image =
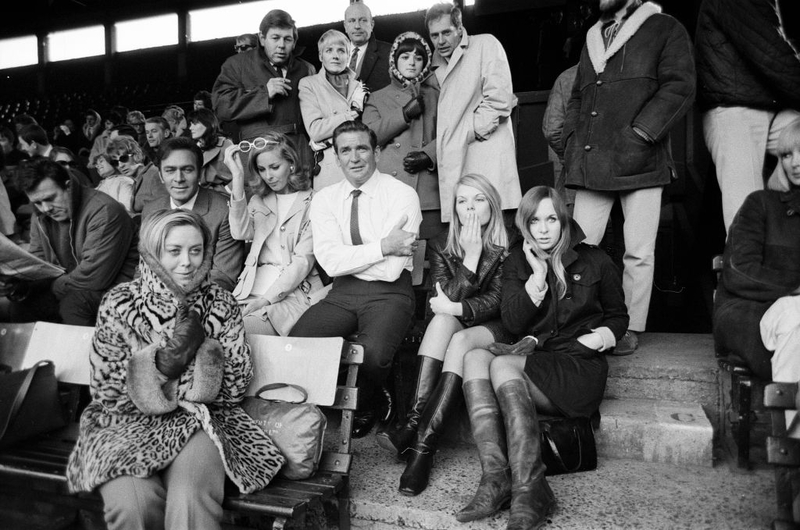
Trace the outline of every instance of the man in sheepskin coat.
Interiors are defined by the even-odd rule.
[[[673,17],[662,14],[660,5],[640,0],[600,0],[601,18],[588,32],[568,107],[563,134],[568,187],[577,189],[573,216],[586,234],[586,243],[600,244],[614,202],[619,196],[625,219],[623,229],[625,245],[623,287],[630,318],[629,331],[617,345],[616,355],[632,354],[638,344],[637,334],[645,330],[653,281],[655,244],[660,214],[662,189],[677,175],[670,151],[668,132],[691,108],[694,99],[696,78],[691,41],[685,28]]]

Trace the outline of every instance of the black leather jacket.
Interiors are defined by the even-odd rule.
[[[508,254],[507,250],[499,245],[483,250],[475,273],[464,267],[462,259],[445,252],[446,242],[446,234],[432,240],[429,255],[432,285],[439,282],[444,293],[453,301],[460,301],[464,310],[459,320],[467,327],[474,326],[495,318],[499,317],[502,286],[502,272],[503,262]]]

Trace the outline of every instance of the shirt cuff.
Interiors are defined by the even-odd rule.
[[[545,283],[543,288],[532,291],[526,289],[527,292],[532,301],[537,307],[540,306],[548,290],[548,285],[549,284]]]
[[[596,333],[601,337],[603,344],[601,348],[597,351],[605,351],[612,348],[616,346],[616,339],[612,331],[607,327],[604,326],[591,330]]]

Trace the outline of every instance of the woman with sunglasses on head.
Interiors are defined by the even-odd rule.
[[[459,521],[466,522],[490,516],[510,502],[509,529],[532,529],[540,527],[555,504],[555,498],[546,480],[541,451],[538,413],[570,417],[593,417],[603,399],[608,369],[605,355],[625,333],[629,321],[619,271],[603,250],[581,243],[584,236],[579,226],[571,219],[564,200],[552,187],[536,186],[524,195],[516,214],[516,224],[525,241],[513,247],[504,267],[501,306],[502,322],[509,331],[524,338],[513,344],[495,343],[486,348],[472,350],[465,355],[463,390],[482,469],[482,476],[472,501],[455,516]]]
[[[72,150],[66,147],[54,145],[48,154],[48,158],[60,164],[78,178],[82,185],[93,187],[98,183],[94,181],[90,172]]]
[[[231,196],[230,191],[231,172],[225,164],[225,153],[234,143],[221,131],[219,120],[212,110],[205,108],[200,108],[191,112],[188,117],[190,134],[192,138],[200,148],[203,153],[203,164],[200,177],[200,186],[220,193],[227,197]]]
[[[309,177],[303,170],[296,148],[286,136],[280,133],[269,133],[251,142],[243,141],[227,148],[224,159],[232,174],[229,220],[232,235],[235,239],[252,241],[251,249],[233,294],[243,306],[245,328],[248,333],[286,336],[299,318],[312,304],[324,297],[328,289],[324,287],[315,266],[309,212],[312,196]],[[245,171],[242,160],[245,154],[248,158],[247,167],[252,197],[247,201],[245,193]]]
[[[120,135],[110,140],[106,149],[110,164],[122,175],[132,178],[134,182],[133,212],[140,214],[146,203],[156,198],[167,194],[159,174],[158,168],[146,159],[139,145],[135,139],[126,135]]]
[[[351,44],[346,35],[336,30],[327,30],[318,41],[319,58],[323,68],[315,75],[305,77],[298,83],[300,106],[305,127],[311,140],[310,144],[317,162],[313,185],[315,190],[340,181],[345,177],[337,165],[332,142],[333,131],[339,125],[347,121],[356,120],[360,118],[368,92],[365,86],[348,67],[351,50]]]
[[[96,156],[93,162],[94,170],[101,180],[95,189],[107,194],[119,202],[125,208],[129,215],[133,216],[133,199],[134,181],[131,177],[123,175],[111,164],[109,155],[105,154],[101,154]]]

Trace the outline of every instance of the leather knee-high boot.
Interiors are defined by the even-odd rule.
[[[403,453],[414,443],[420,418],[439,379],[442,369],[443,361],[428,356],[420,355],[417,361],[417,379],[415,389],[414,398],[404,424],[399,426],[392,425],[376,434],[377,443],[383,448],[395,452],[398,458],[404,458],[408,455]]]
[[[535,405],[528,391],[526,383],[521,379],[515,379],[502,384],[495,392],[503,417],[508,443],[508,454],[512,475],[512,492],[511,511],[507,530],[535,530],[545,523],[547,516],[555,505],[555,498],[545,478],[546,467],[542,460],[541,451],[540,430]]]
[[[456,514],[456,519],[461,522],[467,522],[491,516],[508,504],[511,499],[511,473],[506,452],[507,445],[503,421],[493,387],[488,379],[474,379],[464,383],[463,391],[469,415],[473,437],[478,449],[482,470],[481,479],[472,500]]]
[[[417,495],[426,489],[429,479],[435,453],[445,420],[453,414],[462,401],[461,377],[451,372],[444,372],[441,377],[422,415],[418,429],[415,445],[405,451],[409,454],[406,467],[401,477],[399,490],[401,494],[412,496]]]

